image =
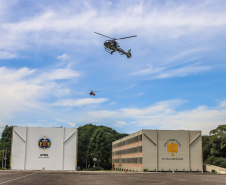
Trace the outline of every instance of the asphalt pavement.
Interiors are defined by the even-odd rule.
[[[154,184],[158,185],[162,184],[167,185],[226,185],[226,174],[197,173],[141,173],[127,172],[129,173],[121,172],[81,172],[83,171],[75,172],[66,172],[28,171],[0,171],[0,184],[11,185],[73,185],[128,185],[139,185]]]

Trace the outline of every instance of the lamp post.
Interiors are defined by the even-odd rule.
[[[3,169],[4,157],[4,149],[1,151],[3,151],[2,156],[2,167]]]
[[[97,160],[98,159],[94,157],[93,159],[94,163],[94,166],[92,167],[95,167],[95,163]]]
[[[5,170],[6,168],[6,163],[7,157],[6,159],[7,155],[7,148],[5,151],[5,159],[4,157],[5,161]]]

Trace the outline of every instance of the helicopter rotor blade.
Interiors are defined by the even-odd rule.
[[[92,91],[95,92],[101,92],[99,91]]]
[[[96,32],[93,33],[95,33],[108,38],[112,39],[112,38],[101,34]]]
[[[115,39],[113,40],[125,39],[133,37],[137,37],[137,35],[133,35],[135,36],[131,36],[122,38]]]

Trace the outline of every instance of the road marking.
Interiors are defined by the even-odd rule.
[[[10,180],[3,182],[0,183],[1,184],[2,184],[13,181],[26,177],[37,173],[39,172],[36,172],[34,173],[20,177]]]

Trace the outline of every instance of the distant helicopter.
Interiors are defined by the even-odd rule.
[[[128,50],[128,52],[126,52],[120,48],[119,44],[114,40],[124,39],[133,37],[137,37],[137,35],[128,37],[121,38],[115,39],[116,38],[111,38],[109,37],[96,32],[93,33],[95,33],[105,37],[110,38],[110,40],[106,40],[104,43],[105,49],[105,51],[111,54],[112,54],[116,51],[117,51],[122,55],[124,54],[128,57],[126,58],[130,58],[132,56],[131,53],[131,49]]]
[[[95,93],[93,92],[101,92],[99,91],[94,91],[89,89],[90,91],[90,97],[91,95],[95,96]]]

